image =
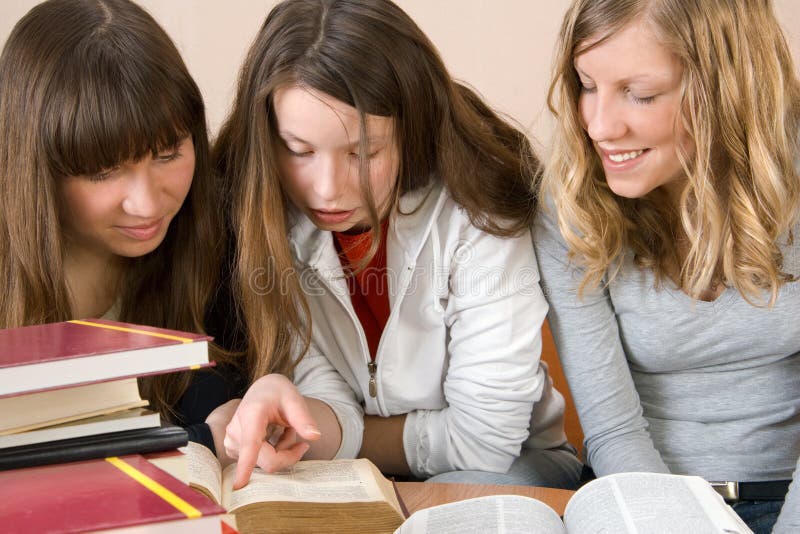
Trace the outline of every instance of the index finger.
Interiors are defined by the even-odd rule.
[[[234,418],[238,424],[241,431],[239,438],[239,446],[235,480],[233,488],[239,489],[247,484],[258,459],[259,452],[262,446],[265,442],[266,425],[262,425],[256,422],[251,417],[242,417],[237,413]]]

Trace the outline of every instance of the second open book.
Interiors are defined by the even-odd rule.
[[[572,496],[565,510],[563,521],[550,507],[538,500],[522,496],[504,495],[481,497],[420,510],[411,516],[398,530],[398,534],[459,534],[465,532],[489,532],[501,534],[520,534],[534,532],[541,534],[637,533],[660,534],[686,533],[699,534],[743,534],[752,532],[706,481],[699,477],[649,473],[621,473],[594,480],[581,488]]]

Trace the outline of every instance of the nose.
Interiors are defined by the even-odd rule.
[[[161,215],[160,211],[159,188],[157,178],[151,170],[147,162],[140,162],[131,166],[131,171],[129,176],[128,187],[121,206],[126,214],[145,219],[151,219]]]
[[[313,180],[313,190],[323,201],[336,201],[343,193],[349,178],[350,166],[345,164],[333,155],[327,155],[319,158],[318,167]]]
[[[622,113],[614,101],[610,96],[603,95],[598,92],[594,94],[582,97],[580,102],[582,119],[584,123],[584,127],[592,140],[598,142],[618,139],[624,136],[627,130]]]

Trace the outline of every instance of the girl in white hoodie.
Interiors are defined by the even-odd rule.
[[[291,254],[294,267],[286,273],[288,283],[299,282],[306,294],[304,316],[311,329],[311,346],[323,353],[342,376],[365,411],[359,452],[389,473],[443,481],[532,484],[571,488],[577,481],[581,466],[563,432],[563,401],[540,362],[540,330],[548,307],[541,292],[529,229],[536,197],[530,192],[538,165],[524,134],[504,122],[469,89],[453,81],[431,42],[405,13],[389,0],[286,0],[273,9],[254,42],[243,67],[235,104],[217,142],[217,164],[234,191],[232,226],[238,230],[238,247],[257,262],[269,256],[277,267]],[[298,430],[284,417],[275,417],[268,384],[257,384],[246,395],[228,430],[227,449],[249,468],[254,462],[269,470],[277,467],[272,453],[295,445]],[[263,440],[268,423],[287,429],[277,441]],[[239,262],[240,278],[257,265]],[[357,426],[339,420],[342,433]]]

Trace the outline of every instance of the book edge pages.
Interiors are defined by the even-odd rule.
[[[57,441],[88,436],[94,436],[107,433],[158,427],[161,423],[159,414],[143,408],[145,401],[136,405],[122,409],[111,409],[76,419],[69,418],[65,421],[60,421],[42,426],[38,426],[15,433],[4,434],[0,433],[0,449],[29,445],[51,441]]]
[[[219,505],[228,510],[223,494],[222,487],[222,470],[219,461],[210,449],[198,443],[190,441],[184,449],[186,457],[188,485],[198,491],[210,498]],[[206,473],[208,476],[196,476],[200,473]]]

